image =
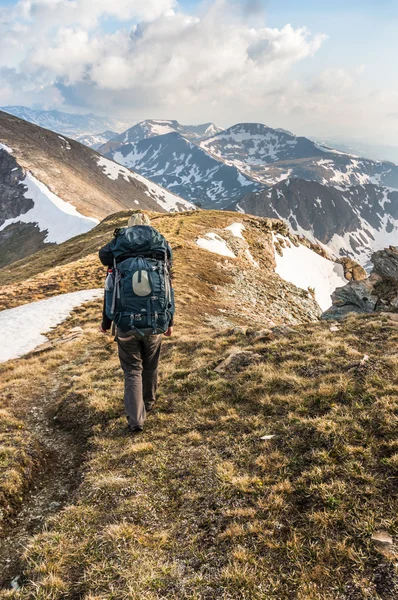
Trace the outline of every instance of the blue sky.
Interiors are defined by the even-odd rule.
[[[0,105],[19,103],[73,111],[85,109],[105,113],[116,111],[123,118],[135,120],[148,117],[173,118],[193,122],[214,120],[225,126],[241,120],[259,121],[313,135],[349,134],[359,139],[393,143],[398,136],[398,84],[396,73],[398,10],[398,0],[223,0],[181,0],[173,13],[174,0],[111,0],[107,2],[88,0],[19,0],[0,0]],[[30,6],[30,19],[21,22],[19,9],[24,4]],[[139,40],[129,33],[141,20]],[[71,6],[79,7],[71,17]],[[27,30],[20,34],[22,24]]]

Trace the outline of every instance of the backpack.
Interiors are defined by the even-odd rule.
[[[175,309],[173,289],[171,283],[169,264],[169,253],[171,259],[171,250],[165,238],[156,230],[149,226],[136,226],[119,230],[111,245],[111,249],[114,259],[114,267],[108,273],[105,285],[105,310],[108,317],[124,332],[135,330],[139,335],[158,334],[166,332]]]

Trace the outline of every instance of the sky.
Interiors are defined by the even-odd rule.
[[[91,112],[112,116],[128,123],[148,118],[176,119],[187,125],[210,121],[224,127],[240,122],[261,122],[272,127],[282,127],[300,135],[368,141],[372,143],[398,145],[398,83],[396,61],[398,50],[398,2],[392,0],[170,0],[0,0],[0,106],[20,104],[36,108],[63,110],[69,112]]]

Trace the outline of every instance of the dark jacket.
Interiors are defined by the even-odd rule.
[[[114,266],[114,257],[112,251],[112,246],[113,240],[99,250],[99,256],[101,263],[105,266],[109,268]],[[112,322],[106,314],[105,297],[104,293],[102,320],[101,326],[104,331],[110,330],[112,326]],[[170,245],[168,245],[168,258],[170,270],[172,269],[172,261],[173,257],[172,252]],[[174,317],[173,315],[170,321],[170,326],[173,326]],[[119,230],[115,230],[114,234],[114,238],[117,237]],[[164,258],[164,254],[163,256],[158,258]]]

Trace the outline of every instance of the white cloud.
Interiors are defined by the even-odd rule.
[[[163,102],[166,97],[173,105],[183,93],[185,101],[195,102],[209,99],[215,95],[234,95],[242,85],[249,91],[260,93],[270,88],[275,81],[280,81],[294,63],[314,54],[325,37],[320,35],[312,36],[304,29],[293,29],[289,24],[280,29],[254,28],[228,15],[229,10],[225,2],[215,2],[200,19],[169,11],[148,22],[141,22],[130,32],[122,29],[113,35],[104,35],[101,30],[72,26],[65,27],[65,13],[71,10],[67,5],[80,4],[84,9],[85,1],[73,2],[41,0],[23,0],[24,5],[30,4],[24,10],[31,18],[40,19],[40,27],[46,21],[52,20],[54,13],[63,15],[62,25],[55,32],[41,40],[37,36],[21,64],[24,71],[39,78],[45,72],[48,83],[61,80],[69,84],[90,83],[104,90],[128,90],[139,93],[149,89],[154,104]],[[126,2],[115,2],[115,15]],[[159,11],[167,8],[167,2],[161,0]],[[96,2],[96,15],[102,14]],[[50,4],[52,9],[45,10]]]
[[[380,115],[374,122],[379,130],[392,120],[381,116],[395,112],[395,93],[377,91],[372,96],[361,87],[363,65],[348,69],[334,66],[308,77],[297,75],[295,65],[303,61],[309,62],[326,40],[324,34],[312,34],[305,28],[295,28],[288,24],[280,28],[265,27],[260,4],[257,0],[238,2],[215,0],[203,5],[200,16],[185,15],[174,0],[32,0],[20,0],[14,10],[0,12],[0,104],[20,103],[69,104],[60,91],[94,110],[116,113],[133,119],[153,117],[175,117],[186,121],[219,120],[223,126],[239,121],[256,120],[306,133],[332,134],[337,125],[345,130],[371,126],[371,115]],[[107,17],[120,20],[116,33],[105,33],[103,27]]]
[[[20,0],[16,8],[16,14],[25,19],[34,21],[45,27],[49,25],[67,25],[79,23],[87,27],[93,27],[102,16],[109,16],[125,21],[135,18],[149,20],[156,18],[175,7],[177,0],[58,0]]]

